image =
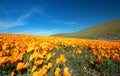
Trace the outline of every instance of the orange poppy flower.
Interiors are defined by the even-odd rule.
[[[14,72],[13,73],[12,71],[11,76],[14,76]]]
[[[55,76],[59,76],[60,70],[60,68],[58,66],[55,70],[54,74]]]
[[[63,72],[63,76],[70,76],[72,75],[68,72],[69,68],[65,67]]]
[[[60,58],[56,58],[56,64],[60,63],[61,59],[60,61]]]
[[[38,74],[40,75],[38,76],[43,76],[47,73],[47,69],[45,68],[44,68],[40,70]]]
[[[23,53],[21,53],[17,56],[17,60],[22,60],[23,56],[25,53],[24,51]]]
[[[39,71],[35,71],[37,72],[33,72],[32,75],[33,76],[39,76]]]
[[[9,64],[12,64],[17,61],[17,56],[10,56],[9,59],[8,63],[9,61]]]
[[[101,56],[98,56],[97,61],[99,63],[103,62],[103,58],[102,60]]]
[[[29,45],[28,46],[27,52],[30,52],[35,48],[31,45],[33,44]]]
[[[2,45],[2,50],[6,50],[7,46],[8,45]]]
[[[50,58],[52,57],[52,54],[50,53],[48,54],[46,54],[46,59],[47,61],[51,59]]]
[[[82,50],[78,50],[77,53],[78,54],[82,54]]]
[[[38,60],[33,63],[37,66],[38,66],[42,64],[43,62],[43,60]]]
[[[53,63],[49,62],[47,67],[48,69],[52,68],[52,64]]]
[[[18,71],[23,69],[27,67],[29,63],[25,63],[19,62],[17,65],[16,71],[17,70]]]
[[[62,63],[65,63],[67,60],[65,56],[66,55],[60,54],[60,59]]]
[[[10,59],[7,57],[0,57],[0,66],[1,66]]]
[[[34,72],[36,70],[37,66],[35,64],[32,68],[31,72]]]
[[[2,52],[2,56],[4,56],[8,55],[9,51],[10,50],[3,50]]]
[[[29,60],[32,61],[34,57],[34,55],[30,55]]]
[[[2,50],[0,53],[0,58],[2,55]]]

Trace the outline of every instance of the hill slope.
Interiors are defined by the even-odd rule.
[[[91,27],[84,30],[72,33],[64,33],[53,35],[54,36],[66,37],[79,38],[83,38],[98,39],[112,39],[119,40],[120,38],[120,19],[119,19],[117,20],[116,20],[109,22],[101,24],[94,26]]]

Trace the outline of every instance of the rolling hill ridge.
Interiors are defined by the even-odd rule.
[[[79,38],[94,39],[109,39],[116,40],[120,40],[120,19],[116,20],[109,22],[104,23],[96,25],[86,29],[79,31],[71,33],[59,33],[61,34],[51,35],[54,36],[64,37],[75,38]]]

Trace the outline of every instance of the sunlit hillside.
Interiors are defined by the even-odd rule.
[[[81,38],[96,39],[104,39],[119,40],[120,38],[120,19],[116,20],[113,21],[109,22],[108,22],[94,26],[81,31],[76,32],[72,33],[57,34],[53,36],[67,37],[76,38]]]

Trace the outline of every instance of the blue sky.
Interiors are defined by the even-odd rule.
[[[119,19],[120,19],[120,0],[0,0],[0,33],[13,33],[28,34],[45,35],[49,35],[59,33],[66,33],[78,31],[92,26],[98,24],[114,20]]]

